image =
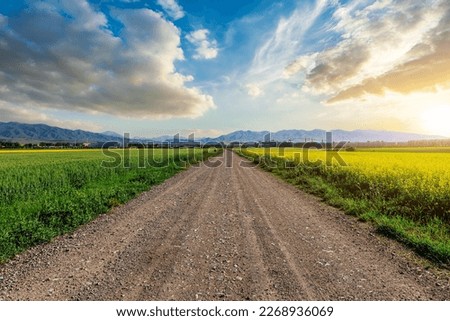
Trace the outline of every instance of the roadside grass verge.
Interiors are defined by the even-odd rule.
[[[49,241],[56,236],[73,231],[79,226],[92,220],[100,214],[105,213],[113,207],[126,202],[155,185],[160,183],[186,168],[191,164],[195,164],[220,153],[222,150],[181,149],[177,150],[133,150],[129,151],[117,150],[111,152],[107,158],[100,150],[64,153],[8,153],[0,154],[0,263],[32,246]]]
[[[448,267],[450,263],[450,222],[448,218],[448,212],[450,205],[448,196],[437,197],[439,196],[422,195],[417,191],[403,189],[391,182],[384,184],[382,180],[378,182],[371,182],[363,175],[355,171],[342,169],[337,165],[330,167],[323,165],[314,167],[308,166],[301,162],[288,160],[282,157],[266,156],[243,149],[237,152],[262,168],[280,177],[289,183],[320,197],[327,203],[342,210],[346,213],[357,217],[363,221],[371,222],[379,233],[399,241],[412,249],[418,254],[441,266]]]

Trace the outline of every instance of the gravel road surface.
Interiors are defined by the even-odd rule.
[[[450,300],[450,271],[431,267],[396,242],[374,234],[373,228],[321,202],[315,197],[305,193],[258,168],[250,167],[247,161],[226,150],[224,156],[211,159],[209,163],[190,168],[124,205],[117,207],[69,235],[59,237],[50,243],[41,245],[24,252],[0,267],[0,300]]]

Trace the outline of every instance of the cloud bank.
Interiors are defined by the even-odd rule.
[[[180,32],[172,23],[167,21],[158,13],[149,9],[111,9],[111,16],[122,24],[123,28],[116,35],[108,29],[109,22],[105,14],[95,11],[86,1],[53,0],[44,2],[31,2],[28,9],[13,17],[0,16],[0,96],[1,106],[28,106],[94,113],[104,113],[122,116],[140,118],[198,117],[214,106],[213,99],[196,88],[189,88],[186,84],[194,78],[181,74],[176,71],[174,64],[177,60],[184,60],[183,52],[180,46]]]
[[[340,35],[340,41],[321,52],[300,56],[286,67],[285,74],[291,76],[301,72],[305,74],[304,91],[328,95],[327,103],[334,103],[350,99],[359,99],[368,94],[383,96],[387,91],[407,94],[419,91],[433,91],[450,86],[450,14],[450,2],[435,0],[415,2],[407,1],[384,0],[373,2],[369,5],[361,6],[361,2],[355,1],[337,8],[333,15],[334,23],[329,31]]]

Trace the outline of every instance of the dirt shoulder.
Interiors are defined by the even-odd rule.
[[[222,165],[193,167],[157,186],[125,205],[118,207],[72,233],[26,251],[9,262],[0,266],[0,300],[450,300],[450,271],[424,267],[425,263],[396,242],[374,234],[372,227],[353,218],[261,170],[243,165],[248,162],[227,150],[223,158],[214,158]]]

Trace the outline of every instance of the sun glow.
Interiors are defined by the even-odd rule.
[[[425,130],[426,130],[430,133],[443,136],[450,137],[450,106],[446,105],[441,106],[433,107],[424,112],[421,117],[422,119],[422,124]]]

